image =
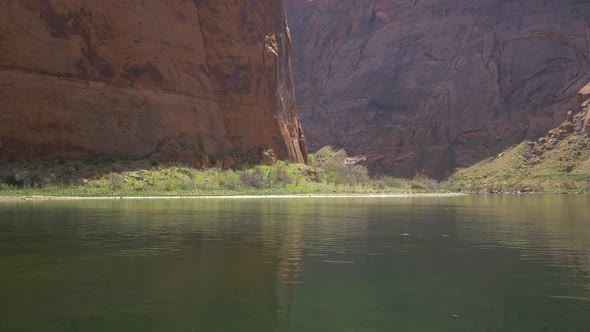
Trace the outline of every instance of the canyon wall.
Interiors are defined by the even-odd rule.
[[[70,157],[76,158],[96,155],[143,156],[181,152],[214,155],[244,155],[271,148],[279,159],[304,162],[307,154],[303,135],[296,112],[291,67],[291,44],[283,0],[205,0],[183,1],[161,0],[147,1],[121,0],[82,1],[70,0],[0,0],[0,160]]]
[[[579,0],[530,0],[510,1],[488,0],[286,0],[293,38],[295,82],[299,112],[311,150],[328,144],[345,148],[349,154],[365,154],[373,172],[409,176],[422,172],[435,177],[444,177],[455,168],[469,165],[483,157],[523,140],[537,138],[564,121],[567,111],[577,108],[576,94],[590,79],[590,2]]]

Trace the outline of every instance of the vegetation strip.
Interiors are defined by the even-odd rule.
[[[541,154],[538,145],[532,142],[524,142],[500,154],[458,171],[447,180],[440,182],[422,175],[419,171],[413,179],[403,179],[382,175],[370,175],[361,158],[348,158],[345,151],[326,147],[309,156],[310,165],[296,164],[280,161],[270,165],[244,165],[232,169],[204,168],[174,163],[163,163],[153,160],[106,157],[86,160],[20,161],[0,164],[0,196],[13,197],[2,200],[12,200],[16,197],[62,196],[67,197],[180,197],[247,197],[336,197],[342,195],[399,195],[435,193],[529,193],[534,192],[557,193],[590,193],[590,139],[575,133],[557,142]]]
[[[204,169],[189,165],[157,162],[153,160],[106,157],[86,160],[23,161],[0,164],[0,196],[80,196],[87,197],[110,196],[224,196],[247,195],[263,196],[282,195],[394,194],[423,193],[444,193],[448,192],[435,181],[422,176],[407,180],[384,176],[370,177],[366,167],[356,162],[351,162],[343,150],[334,151],[331,147],[325,147],[310,157],[310,165],[296,164],[280,161],[270,165],[245,165],[231,169],[208,168]]]

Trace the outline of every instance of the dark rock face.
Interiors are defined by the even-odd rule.
[[[590,78],[590,2],[577,0],[524,0],[520,1],[472,0],[287,0],[294,47],[294,69],[299,111],[312,150],[328,144],[344,148],[352,154],[365,154],[373,171],[408,176],[421,172],[441,178],[455,167],[468,165],[482,157],[523,139],[541,136],[564,121],[567,111],[576,108],[575,95]]]
[[[181,148],[215,155],[229,152],[246,154],[271,147],[278,158],[304,163],[306,156],[305,142],[296,112],[291,71],[291,44],[283,0],[246,0],[144,1],[112,0],[90,1],[60,0],[0,0],[0,160],[111,155],[150,156],[161,145],[171,141]]]

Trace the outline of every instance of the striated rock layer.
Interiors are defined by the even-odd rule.
[[[441,178],[456,167],[469,165],[487,154],[498,152],[507,146],[527,138],[534,139],[560,124],[568,111],[575,108],[575,94],[590,78],[590,2],[577,0],[546,1],[542,0],[502,1],[494,0],[287,0],[294,45],[294,69],[299,111],[311,148],[315,149],[328,144],[343,147],[352,154],[366,154],[373,171],[408,176],[421,172]]]
[[[80,1],[70,0],[0,0],[0,160],[110,155],[149,156],[163,149],[166,154],[180,150],[209,155],[247,154],[272,147],[278,158],[304,163],[307,154],[302,132],[296,112],[290,63],[291,45],[283,0],[243,0],[145,1],[123,0]]]

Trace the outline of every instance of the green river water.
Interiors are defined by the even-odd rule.
[[[590,196],[530,195],[481,196],[434,198],[296,198],[109,200],[14,202],[0,203],[0,331],[409,331],[435,332],[440,331],[557,331],[590,331]]]

